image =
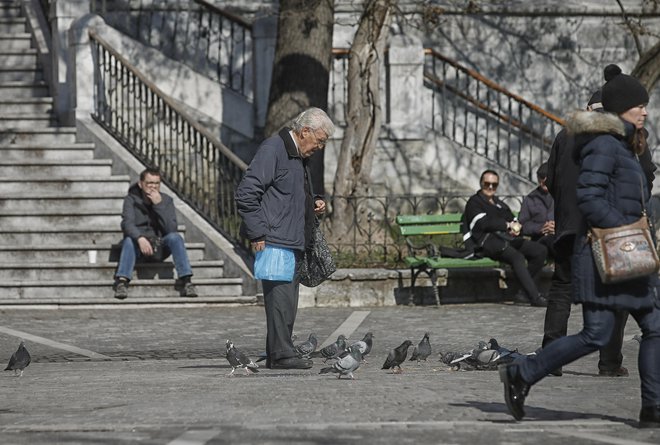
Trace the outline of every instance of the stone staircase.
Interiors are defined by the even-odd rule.
[[[94,159],[94,144],[76,142],[76,129],[58,126],[53,110],[53,104],[26,27],[19,2],[0,1],[0,308],[24,305],[52,305],[56,306],[100,304],[126,305],[135,304],[221,304],[254,303],[256,298],[242,296],[242,278],[224,278],[223,261],[205,258],[205,244],[187,240],[187,247],[194,274],[193,281],[198,290],[199,298],[182,298],[174,288],[176,275],[172,262],[138,264],[126,301],[114,300],[112,287],[118,252],[116,246],[122,239],[120,228],[122,202],[130,184],[128,176],[113,176],[111,160]],[[182,224],[179,229],[185,238],[186,228]]]

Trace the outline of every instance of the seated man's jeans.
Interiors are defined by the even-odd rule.
[[[185,242],[179,233],[173,232],[166,235],[162,238],[163,245],[166,250],[164,253],[171,252],[176,271],[179,278],[192,275],[190,263],[185,247]],[[122,243],[122,247],[119,262],[115,276],[117,278],[122,277],[131,280],[136,261],[142,257],[137,241],[129,237],[125,237]]]

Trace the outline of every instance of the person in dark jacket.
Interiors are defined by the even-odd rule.
[[[120,257],[115,276],[115,299],[125,299],[128,295],[128,287],[137,259],[144,258],[148,260],[162,261],[171,254],[178,277],[175,287],[184,297],[197,297],[197,292],[190,280],[193,274],[183,238],[178,232],[178,227],[173,199],[169,196],[160,192],[161,174],[157,168],[147,168],[140,174],[139,181],[131,186],[123,203],[121,227],[124,235]],[[161,248],[160,253],[154,251]]]
[[[299,291],[299,266],[305,250],[311,243],[311,237],[316,215],[324,213],[326,206],[322,197],[313,195],[307,162],[313,153],[324,148],[327,140],[334,131],[334,125],[325,112],[318,108],[310,108],[300,114],[289,128],[284,128],[277,134],[265,140],[258,149],[235,193],[238,211],[243,221],[242,229],[255,252],[263,250],[266,245],[294,250],[296,266],[292,282],[262,280],[267,326],[266,351],[267,367],[281,369],[305,369],[313,367],[312,361],[299,356],[292,343],[292,335],[297,311]]]
[[[499,182],[499,175],[494,170],[485,170],[480,177],[480,189],[467,201],[463,215],[463,230],[466,247],[473,248],[477,254],[510,264],[524,292],[519,302],[527,302],[534,306],[546,306],[546,300],[539,292],[537,285],[535,281],[545,262],[547,254],[547,250],[543,245],[526,239],[521,236],[522,225],[517,221],[509,207],[495,195]]]
[[[647,115],[646,108],[649,98],[647,91],[635,78],[622,74],[620,69],[613,64],[605,68],[606,82],[602,89],[602,104],[607,113],[577,112],[568,119],[569,130],[576,138],[576,155],[580,160],[576,197],[582,217],[578,225],[574,247],[572,278],[575,301],[583,304],[583,330],[575,335],[565,336],[553,341],[533,356],[526,356],[513,363],[500,366],[499,373],[504,386],[505,400],[510,413],[518,420],[524,418],[524,402],[531,386],[555,370],[605,346],[612,336],[615,324],[616,310],[628,310],[642,330],[638,361],[641,384],[641,410],[639,416],[639,426],[660,428],[660,303],[658,274],[654,274],[616,284],[604,284],[595,268],[592,250],[588,238],[588,227],[612,228],[632,223],[641,217],[650,194],[638,156],[644,148],[640,135]]]
[[[519,215],[519,220],[522,225],[522,234],[529,237],[534,241],[539,242],[545,246],[548,250],[549,256],[553,258],[553,250],[555,229],[554,212],[554,201],[548,190],[546,184],[548,169],[548,164],[545,162],[539,166],[536,173],[537,179],[539,185],[523,199]]]

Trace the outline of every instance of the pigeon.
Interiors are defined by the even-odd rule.
[[[311,353],[315,351],[318,345],[318,340],[315,333],[310,333],[308,340],[295,346],[295,349],[297,353],[301,354],[302,357],[307,358]]]
[[[17,371],[21,371],[19,377],[22,377],[24,369],[29,365],[31,361],[31,357],[27,349],[26,349],[24,341],[21,341],[19,346],[17,350],[13,353],[5,370],[13,370],[16,376]]]
[[[339,357],[340,359],[343,358],[348,355],[351,354],[351,351],[356,349],[360,351],[362,357],[363,355],[363,351],[366,351],[368,346],[367,346],[366,342],[362,341],[363,340],[358,340],[350,345]]]
[[[336,342],[325,347],[320,350],[312,352],[309,356],[310,358],[315,357],[323,357],[325,362],[330,359],[335,359],[339,357],[346,349],[346,338],[343,334],[338,336]]]
[[[431,353],[431,346],[429,340],[429,334],[430,333],[426,332],[423,338],[418,345],[414,349],[410,359],[411,362],[416,360],[418,364],[422,360],[426,361],[426,360]]]
[[[353,372],[358,369],[361,363],[362,359],[361,345],[354,346],[356,347],[350,346],[347,354],[340,358],[330,366],[322,368],[319,373],[320,374],[328,373],[330,372],[338,374],[338,379],[340,379],[342,375],[346,375],[351,379],[355,379]]]
[[[394,373],[399,373],[403,371],[400,365],[402,363],[406,360],[408,348],[413,344],[410,340],[405,340],[401,345],[390,351],[387,358],[382,367],[382,369],[392,369]],[[396,366],[397,370],[394,369]]]
[[[234,345],[229,339],[226,342],[227,353],[226,351],[226,357],[228,361],[232,368],[232,371],[227,375],[231,377],[234,373],[235,369],[241,367],[245,369],[246,375],[249,375],[251,371],[254,373],[258,372],[258,367],[250,358],[240,351],[234,347]]]
[[[639,334],[635,334],[632,338],[632,340],[634,340],[641,344],[642,338],[643,337]]]
[[[362,358],[365,363],[367,363],[366,357],[370,352],[373,346],[373,333],[371,332],[367,332],[363,338],[362,340],[367,346],[366,350],[362,352]]]

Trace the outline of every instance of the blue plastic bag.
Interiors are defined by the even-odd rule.
[[[295,268],[295,256],[292,250],[288,249],[270,246],[267,245],[264,250],[256,252],[256,257],[254,265],[254,274],[256,279],[275,281],[281,281],[292,282]]]

